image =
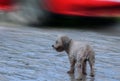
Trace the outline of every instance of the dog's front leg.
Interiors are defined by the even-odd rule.
[[[69,58],[70,62],[70,70],[66,73],[73,74],[74,73],[75,65],[75,59],[71,58]]]

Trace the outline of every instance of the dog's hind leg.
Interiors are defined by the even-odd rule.
[[[91,54],[88,60],[90,67],[91,71],[90,76],[93,77],[94,77],[94,70],[95,58],[94,54]],[[92,53],[92,52],[91,51],[91,53]]]
[[[86,68],[87,60],[84,60],[83,63],[82,71],[84,75],[87,75],[86,70]]]
[[[78,76],[76,79],[82,80],[83,79],[83,75],[82,68],[83,66],[81,62],[80,62],[75,63],[77,64],[77,68]]]

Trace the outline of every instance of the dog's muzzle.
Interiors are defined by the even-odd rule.
[[[51,46],[54,48],[54,45]]]
[[[58,47],[56,48],[53,44],[52,46],[56,51],[60,52],[64,50],[63,47]]]

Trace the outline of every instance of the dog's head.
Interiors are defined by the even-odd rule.
[[[67,49],[71,40],[69,37],[65,36],[60,36],[56,41],[54,45],[51,46],[56,50],[56,51],[61,52]]]

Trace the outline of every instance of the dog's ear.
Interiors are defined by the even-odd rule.
[[[65,36],[64,36],[61,38],[64,48],[68,47],[69,44],[71,40],[69,37]]]

